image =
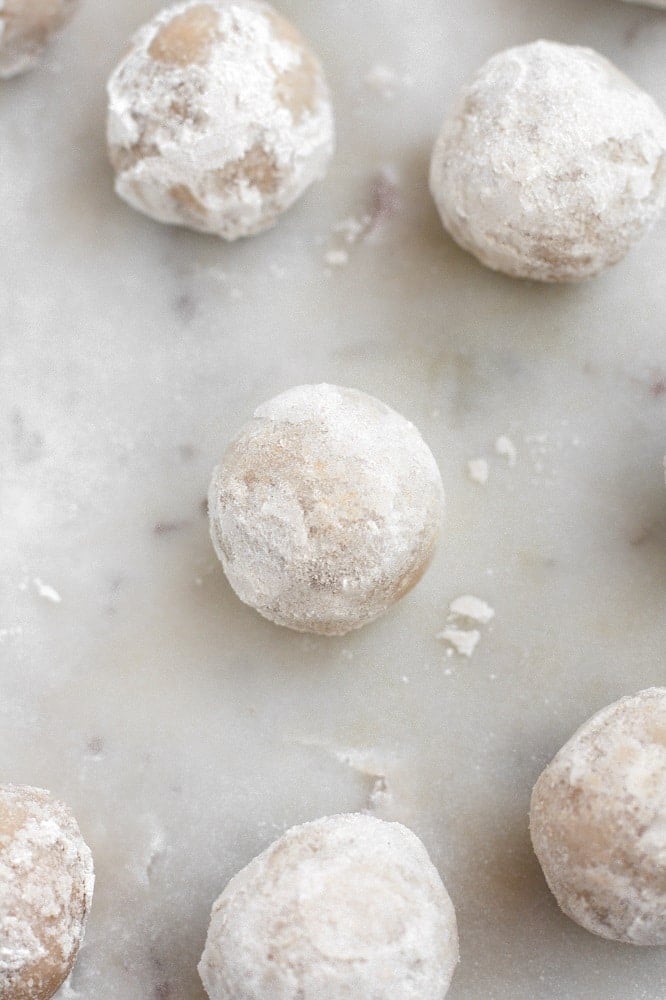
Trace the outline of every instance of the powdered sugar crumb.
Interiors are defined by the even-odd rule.
[[[493,608],[484,601],[472,595],[464,595],[453,601],[450,605],[450,612],[452,616],[460,618],[466,618],[482,624],[487,624],[495,617],[495,612]]]
[[[61,595],[51,586],[45,583],[39,578],[35,576],[33,583],[39,596],[52,603],[58,604],[62,602]]]
[[[479,484],[484,485],[488,482],[489,474],[489,466],[487,460],[482,458],[468,460],[467,466],[468,476],[470,480]]]
[[[345,250],[341,250],[331,249],[325,255],[325,263],[331,267],[341,267],[347,265],[349,261],[349,253]]]
[[[466,630],[447,625],[441,632],[437,634],[437,638],[446,642],[459,654],[468,658],[471,658],[481,638],[481,634],[479,630]]]
[[[508,463],[509,467],[515,467],[517,459],[517,450],[512,440],[508,436],[501,435],[496,440],[494,445],[496,454],[501,457],[506,458]]]

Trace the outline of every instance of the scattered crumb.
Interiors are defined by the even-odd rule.
[[[385,100],[394,100],[400,86],[412,86],[414,82],[412,77],[408,75],[401,75],[390,67],[380,63],[375,63],[366,74],[363,82]]]
[[[359,218],[354,216],[350,216],[342,220],[333,227],[333,232],[342,235],[346,243],[350,245],[357,243],[367,231],[367,229],[373,218],[368,213]]]
[[[494,618],[495,614],[494,609],[481,599],[471,595],[464,595],[454,600],[450,605],[450,612],[453,617],[466,618],[470,619],[481,624],[487,624]]]
[[[517,458],[517,451],[513,442],[506,436],[502,435],[495,440],[495,450],[498,455],[507,459],[509,467],[515,466]]]
[[[22,633],[22,628],[19,626],[0,627],[0,643],[4,642],[8,638],[12,638],[19,637]]]
[[[487,461],[483,458],[471,459],[467,464],[468,478],[474,482],[484,485],[488,482],[489,474],[489,466]]]
[[[468,658],[472,656],[481,637],[481,633],[477,629],[469,630],[465,630],[450,626],[446,626],[436,637],[446,642],[458,653]]]
[[[399,81],[397,73],[389,67],[382,64],[377,63],[367,72],[364,80],[365,84],[378,93],[386,99],[392,99],[395,95],[396,88]]]
[[[33,582],[39,596],[42,597],[52,603],[58,604],[61,603],[62,599],[59,593],[51,586],[44,583],[41,579],[36,577]]]
[[[349,255],[347,251],[343,249],[331,249],[325,255],[325,262],[328,266],[335,267],[342,267],[349,263]]]
[[[410,682],[410,678],[406,676],[402,676],[401,679],[402,683],[407,684],[411,683]]]

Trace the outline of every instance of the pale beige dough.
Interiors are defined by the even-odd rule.
[[[0,0],[0,78],[8,78],[19,74],[32,68],[38,61],[51,36],[70,19],[74,12],[79,0]]]
[[[0,1000],[50,1000],[70,973],[82,940],[87,916],[91,906],[94,882],[92,856],[68,807],[56,800],[45,790],[28,786],[0,785]]]
[[[606,938],[638,945],[666,945],[666,688],[652,688],[621,700],[600,711],[578,730],[539,777],[532,794],[530,825],[533,844],[549,886],[563,911],[587,930]]]
[[[291,829],[231,880],[213,907],[209,931],[199,970],[210,1000],[444,1000],[459,957],[455,910],[439,875],[420,840],[403,826],[364,815],[343,815],[329,817]]]
[[[213,474],[209,495],[209,511],[212,542],[236,595],[270,620],[297,630],[333,635],[356,629],[378,617],[415,585],[427,568],[433,554],[443,514],[443,488],[436,462],[415,426],[375,398],[355,390],[323,384],[295,387],[262,405],[232,443]]]
[[[129,50],[109,79],[107,137],[111,161],[116,171],[116,192],[134,208],[162,222],[181,225],[232,240],[269,228],[312,182],[324,176],[335,143],[332,106],[321,65],[300,33],[270,6],[259,0],[188,0],[162,10],[134,35]]]
[[[658,219],[666,203],[666,119],[654,100],[594,50],[542,40],[504,51],[491,58],[462,92],[443,125],[433,151],[430,175],[430,189],[448,233],[488,267],[515,277],[551,282],[577,281],[593,276],[621,260]]]

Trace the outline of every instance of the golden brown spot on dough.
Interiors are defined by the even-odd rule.
[[[205,207],[196,197],[188,186],[183,184],[171,186],[168,192],[169,196],[175,201],[178,208],[187,216],[194,216],[199,219],[207,216],[207,211]]]
[[[305,113],[314,111],[318,95],[318,81],[322,74],[320,64],[312,53],[307,43],[298,30],[290,23],[275,12],[267,10],[265,14],[271,25],[275,37],[280,41],[285,42],[295,47],[301,55],[300,63],[279,75],[275,87],[275,95],[278,102],[290,111],[295,122],[299,122]]]
[[[160,156],[160,150],[156,145],[146,142],[140,141],[127,148],[116,145],[109,146],[109,155],[111,163],[117,173],[120,173],[133,168],[138,162],[146,158]]]
[[[666,747],[666,724],[656,721],[653,723],[648,725],[646,731],[647,736],[656,744]]]
[[[276,160],[257,142],[247,152],[243,157],[227,164],[222,168],[216,171],[216,178],[221,190],[226,191],[232,186],[244,180],[256,188],[263,194],[268,195],[273,193],[277,190],[279,183],[279,174]]]
[[[219,37],[218,29],[219,23],[217,14],[209,5],[201,4],[192,7],[171,19],[158,33],[153,40],[148,50],[150,57],[156,61],[179,66],[202,65],[207,62],[213,44]]]

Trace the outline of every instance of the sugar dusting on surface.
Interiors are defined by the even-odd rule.
[[[407,996],[427,1000],[443,1000],[458,960],[458,938],[454,908],[439,875],[420,840],[406,827],[361,814],[331,816],[291,829],[233,878],[213,906],[206,946],[198,970],[211,1000],[245,1000],[266,995],[266,982],[270,982],[270,1000],[287,1000],[294,997],[356,1000],[360,997],[382,996],[383,1000],[401,1000]]]
[[[298,630],[341,635],[374,619],[412,588],[426,569],[435,547],[443,511],[443,488],[435,459],[414,425],[372,396],[353,390],[324,384],[296,387],[262,405],[230,447],[213,475],[209,497],[212,541],[237,596],[271,620]]]
[[[69,973],[82,939],[87,915],[91,905],[94,882],[92,857],[69,810],[43,790],[22,786],[0,785],[0,996],[27,995],[23,992],[31,986],[37,995],[51,986],[56,989]]]
[[[331,103],[320,65],[296,30],[264,3],[253,0],[190,0],[161,11],[133,37],[131,48],[108,82],[109,109],[107,135],[111,158],[117,171],[116,192],[135,208],[163,222],[185,225],[234,240],[272,226],[279,214],[291,205],[311,182],[323,176],[333,150],[334,130]],[[178,39],[170,40],[179,18],[189,39],[195,34],[186,58]]]
[[[430,188],[446,229],[460,245],[474,254],[484,265],[517,277],[548,281],[572,281],[584,279],[619,261],[660,215],[666,202],[666,120],[655,101],[594,50],[541,40],[501,52],[488,61],[461,94],[454,110],[445,121],[432,156]]]
[[[564,912],[587,929],[603,937],[639,945],[666,945],[666,688],[650,688],[606,707],[585,723],[564,746],[540,776],[533,790],[530,818],[531,839],[550,888]]]

